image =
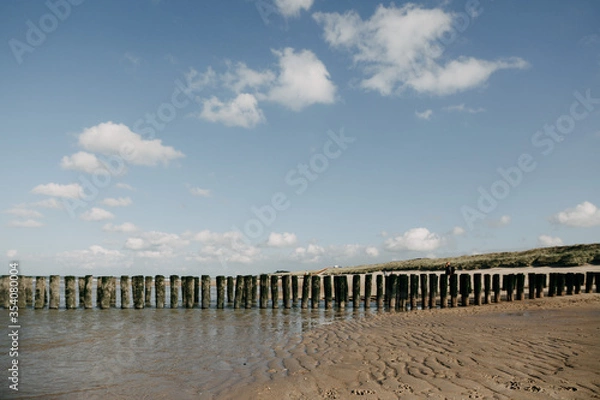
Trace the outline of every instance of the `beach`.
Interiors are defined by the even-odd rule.
[[[303,335],[302,340],[292,347],[280,350],[283,357],[271,360],[267,374],[256,374],[256,383],[220,393],[219,398],[236,399],[539,399],[600,399],[600,347],[600,294],[583,294],[578,295],[501,303],[483,306],[380,314],[358,320],[340,321],[318,327]]]

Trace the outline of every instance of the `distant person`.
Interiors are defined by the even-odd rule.
[[[447,262],[445,268],[445,274],[449,276],[454,274],[455,272],[455,268],[452,266],[451,266],[450,262]]]

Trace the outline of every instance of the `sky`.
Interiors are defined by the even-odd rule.
[[[277,270],[304,271],[335,265],[349,266],[423,257],[432,258],[600,242],[600,4],[596,1],[517,1],[467,0],[408,2],[293,0],[169,1],[10,0],[0,2],[0,95],[2,195],[0,199],[0,253],[7,263],[17,260],[24,275],[255,274]]]

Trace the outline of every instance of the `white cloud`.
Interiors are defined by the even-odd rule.
[[[377,257],[379,254],[379,250],[375,247],[371,246],[365,248],[365,253],[369,256],[373,257]]]
[[[425,228],[414,228],[405,232],[403,235],[390,238],[385,241],[384,244],[385,249],[391,251],[397,251],[408,250],[425,252],[434,250],[442,246],[444,242],[443,238]]]
[[[60,165],[62,169],[76,170],[86,172],[90,174],[100,170],[107,170],[104,166],[98,159],[95,155],[84,151],[80,151],[70,156],[64,156],[61,161]]]
[[[134,190],[134,189],[131,185],[123,183],[117,183],[116,186],[118,188],[129,190]]]
[[[308,263],[316,263],[321,261],[322,257],[325,253],[325,249],[321,246],[314,244],[310,244],[306,247],[297,247],[293,252],[291,256],[292,258],[301,262]]]
[[[552,237],[548,235],[540,235],[538,238],[538,244],[545,247],[562,246],[563,242],[561,238],[557,237]]]
[[[410,87],[417,92],[435,95],[446,95],[470,89],[484,85],[493,72],[503,69],[524,69],[529,65],[521,58],[512,58],[505,60],[489,61],[466,57],[462,57],[447,61],[442,57],[444,48],[443,40],[454,31],[453,23],[458,20],[459,15],[439,9],[425,9],[411,3],[398,8],[392,4],[390,8],[380,5],[371,17],[364,21],[356,11],[349,11],[342,15],[338,13],[316,13],[312,16],[324,28],[324,39],[332,47],[343,49],[351,53],[355,64],[361,68],[365,75],[360,84],[363,89],[376,91],[385,96],[396,94]]]
[[[16,249],[9,249],[6,254],[7,258],[14,258],[16,257],[18,253]]]
[[[64,185],[52,183],[35,186],[30,193],[44,195],[56,197],[69,198],[78,198],[82,197],[83,193],[83,188],[77,183]]]
[[[550,218],[551,222],[568,226],[577,227],[591,227],[600,225],[600,209],[590,202],[585,201],[574,208],[569,208],[556,214]]]
[[[204,230],[198,233],[186,232],[181,236],[202,243],[200,248],[196,254],[188,259],[203,262],[217,262],[224,263],[228,262],[248,264],[262,259],[262,254],[259,248],[244,241],[244,235],[238,231],[228,231],[221,233]]]
[[[511,221],[511,217],[507,215],[503,215],[498,219],[497,220],[491,219],[487,221],[488,226],[495,228],[497,228],[508,225]]]
[[[104,268],[108,266],[117,266],[121,268],[124,266],[123,260],[124,256],[119,250],[110,250],[98,245],[91,245],[88,249],[80,250],[67,251],[56,254],[57,261],[62,264],[68,264],[89,270],[98,271],[99,268]]]
[[[143,254],[137,253],[137,255],[147,258],[156,258],[160,256],[169,257],[173,256],[176,250],[183,248],[189,245],[190,241],[177,234],[161,232],[159,231],[148,231],[141,233],[135,237],[131,237],[126,240],[124,247],[131,250],[146,250],[149,252]]]
[[[145,239],[139,238],[128,238],[125,244],[125,248],[133,250],[138,250],[143,249],[149,246],[150,245],[143,240]]]
[[[53,198],[50,198],[36,202],[30,203],[31,208],[32,207],[39,207],[51,209],[62,209],[63,207],[62,205],[57,199]]]
[[[241,93],[234,100],[224,103],[214,96],[203,101],[203,108],[199,116],[201,118],[211,122],[218,122],[230,127],[236,127],[251,128],[266,121],[262,111],[258,106],[258,101],[254,95],[246,93]]]
[[[279,59],[280,72],[276,81],[266,96],[268,100],[278,103],[294,111],[299,111],[313,104],[331,104],[335,102],[336,86],[331,82],[329,73],[323,63],[309,50],[303,50],[296,52],[291,48],[286,48],[282,51],[272,51]]]
[[[92,209],[87,211],[80,214],[80,219],[87,221],[99,221],[108,219],[112,219],[116,216],[110,212],[101,208],[93,207]]]
[[[267,246],[274,247],[286,247],[295,245],[297,242],[297,238],[295,234],[286,232],[282,233],[278,233],[272,232],[269,236],[267,243]]]
[[[267,87],[276,79],[275,73],[269,70],[261,71],[256,71],[248,68],[246,64],[241,62],[236,64],[232,71],[229,71],[223,74],[220,78],[223,82],[224,86],[236,93],[241,93],[246,90],[255,90]]]
[[[34,228],[43,226],[43,223],[40,222],[32,219],[28,219],[26,220],[14,220],[9,222],[8,225],[9,227],[28,228]]]
[[[210,197],[211,195],[211,190],[209,189],[204,189],[197,187],[192,186],[190,185],[186,185],[190,193],[195,196],[202,197]]]
[[[107,198],[103,199],[101,203],[104,205],[114,207],[123,207],[128,206],[132,204],[132,201],[130,197],[121,197],[119,198]]]
[[[114,232],[129,233],[137,231],[139,229],[132,223],[126,222],[120,225],[114,225],[110,223],[104,225],[102,229],[103,231],[110,232]]]
[[[446,111],[453,112],[465,112],[473,114],[484,112],[485,112],[485,109],[480,107],[476,109],[469,107],[468,107],[464,105],[466,104],[462,103],[458,105],[456,105],[444,107],[445,112]]]
[[[130,52],[126,52],[124,55],[124,59],[128,61],[132,66],[136,67],[140,65],[141,63],[141,58]]]
[[[286,18],[291,17],[296,17],[300,15],[301,10],[308,11],[311,7],[314,1],[315,0],[274,0],[274,3],[280,13]]]
[[[463,235],[466,233],[465,229],[459,226],[455,226],[452,231],[452,235],[458,236]]]
[[[433,113],[433,112],[431,109],[427,109],[426,111],[420,112],[415,111],[415,115],[420,119],[422,119],[429,120]]]
[[[185,156],[183,153],[169,146],[163,146],[161,139],[146,140],[142,139],[141,135],[133,132],[124,124],[117,124],[110,122],[106,122],[86,129],[80,134],[78,142],[80,146],[86,150],[107,155],[118,155],[130,163],[136,165],[153,166],[159,163],[166,165],[171,161]]]
[[[27,218],[40,218],[44,216],[39,212],[34,210],[18,207],[14,207],[3,212],[5,213],[20,217]]]
[[[208,67],[205,73],[200,73],[192,67],[185,75],[186,85],[186,91],[201,91],[206,87],[215,85],[217,82],[217,75],[214,70],[210,67]]]

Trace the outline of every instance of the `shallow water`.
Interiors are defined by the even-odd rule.
[[[0,390],[0,398],[202,398],[216,398],[233,386],[255,381],[262,376],[267,377],[270,360],[283,357],[300,339],[301,334],[316,326],[338,320],[364,317],[372,312],[361,310],[353,311],[351,306],[345,310],[257,309],[149,309],[69,310],[20,310],[19,353],[20,378],[18,395],[8,388],[6,376]],[[10,346],[8,335],[4,334],[1,340],[3,371],[9,364],[7,353]]]

